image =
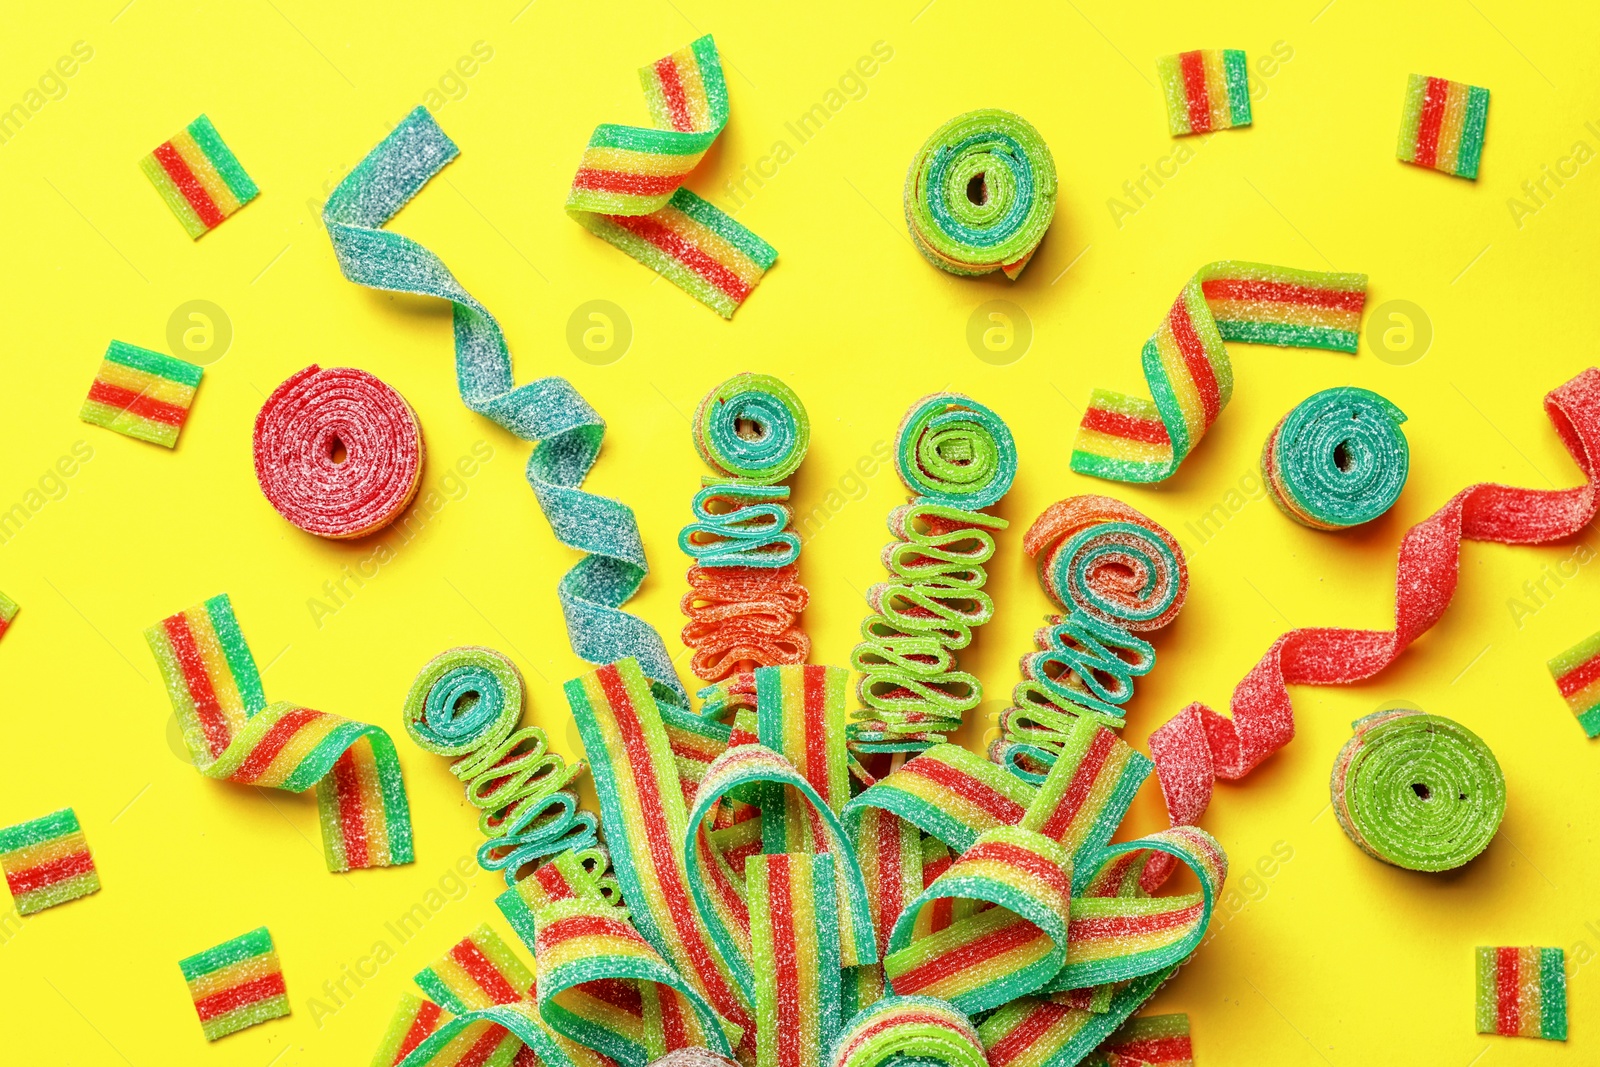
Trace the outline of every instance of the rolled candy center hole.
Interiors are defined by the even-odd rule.
[[[975,205],[982,206],[987,203],[989,196],[986,181],[986,174],[980,171],[969,179],[966,188],[966,194],[969,201]]]
[[[1412,790],[1417,797],[1424,801],[1431,799],[1431,789],[1427,784],[1418,782],[1411,785]]]
[[[330,460],[337,465],[345,462],[348,455],[347,449],[342,439],[335,435],[330,439],[328,449]]]
[[[1333,457],[1336,467],[1343,472],[1349,472],[1353,466],[1353,458],[1350,452],[1348,442],[1340,442],[1334,449]]]
[[[765,437],[767,433],[766,427],[760,422],[752,418],[741,416],[735,420],[735,432],[742,440],[757,441]]]
[[[472,689],[460,694],[455,700],[452,706],[455,713],[459,715],[468,711],[480,700],[480,694]]]

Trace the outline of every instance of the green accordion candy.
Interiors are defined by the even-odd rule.
[[[1505,780],[1495,756],[1478,736],[1454,720],[1407,708],[1378,711],[1355,722],[1355,733],[1340,752],[1331,775],[1332,808],[1346,835],[1370,856],[1408,870],[1436,872],[1459,868],[1482,852],[1496,833],[1505,810]]]
[[[943,270],[960,275],[983,275],[999,270],[1013,281],[1019,276],[1053,220],[1058,190],[1053,155],[1036,129],[1018,115],[999,109],[983,109],[960,115],[944,124],[924,143],[909,167],[903,203],[911,236],[924,257]]]
[[[1400,426],[1407,416],[1389,400],[1373,392],[1355,386],[1323,390],[1304,400],[1284,417],[1270,435],[1263,449],[1262,470],[1276,504],[1295,521],[1316,529],[1331,530],[1352,527],[1378,518],[1394,504],[1405,484],[1409,468],[1409,446]]]
[[[772,375],[742,372],[724,382],[703,397],[693,420],[693,436],[698,453],[719,475],[705,478],[706,484],[720,484],[729,480],[760,485],[771,485],[790,477],[799,467],[808,449],[810,429],[808,416],[802,402],[790,387]]]

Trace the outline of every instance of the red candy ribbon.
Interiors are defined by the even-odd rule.
[[[1370,678],[1391,664],[1409,644],[1436,623],[1450,603],[1458,581],[1460,544],[1464,540],[1510,544],[1541,544],[1573,536],[1590,523],[1600,503],[1593,480],[1600,461],[1600,369],[1589,368],[1545,397],[1546,411],[1562,441],[1584,475],[1586,484],[1561,490],[1537,490],[1483,482],[1463,489],[1433,515],[1410,529],[1400,545],[1398,568],[1394,631],[1316,627],[1296,629],[1282,635],[1233,691],[1230,719],[1196,701],[1155,731],[1149,740],[1172,824],[1195,824],[1210,802],[1215,779],[1240,779],[1294,737],[1293,714],[1287,686],[1349,684]]]
[[[256,474],[264,496],[283,517],[301,529],[318,536],[339,539],[362,537],[388,525],[409,505],[419,486],[425,449],[414,411],[394,389],[366,372],[351,368],[322,369],[314,364],[287,379],[267,400],[256,419],[253,442]]]

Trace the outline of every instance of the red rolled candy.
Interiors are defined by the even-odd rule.
[[[289,378],[272,393],[257,416],[253,439],[255,470],[263,495],[286,520],[311,534],[334,539],[356,538],[375,532],[396,519],[412,501],[419,486],[425,450],[415,412],[393,388],[366,372],[352,368],[323,369],[313,364]]]

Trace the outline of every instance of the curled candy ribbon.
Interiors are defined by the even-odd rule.
[[[1185,286],[1142,352],[1143,369],[1152,400],[1095,389],[1075,440],[1071,460],[1072,470],[1096,477],[1123,482],[1155,482],[1171,477],[1232,397],[1233,373],[1224,342],[1231,341],[1356,352],[1368,279],[1362,274],[1314,272],[1235,261],[1223,261],[1203,266]]]
[[[294,792],[315,788],[328,870],[335,871],[405,864],[414,860],[409,808],[399,762],[389,735],[380,728],[285,702],[266,702],[259,672],[225,593],[167,618],[144,631],[159,666],[195,769],[210,778]]]
[[[323,218],[342,272],[348,280],[376,289],[439,297],[452,303],[459,391],[465,405],[521,438],[536,442],[525,474],[557,539],[584,555],[557,586],[574,653],[593,664],[630,656],[639,660],[662,699],[685,706],[688,702],[661,637],[644,621],[619,609],[638,589],[649,569],[633,511],[620,502],[585,492],[580,486],[599,455],[605,423],[564,378],[551,377],[516,386],[503,331],[489,312],[464,289],[438,257],[411,239],[382,229],[459,151],[425,109],[420,106],[405,118],[336,188],[324,207]]]

